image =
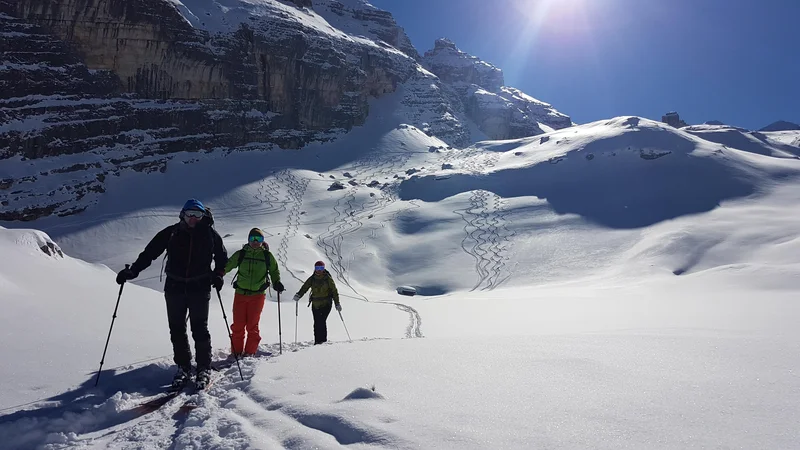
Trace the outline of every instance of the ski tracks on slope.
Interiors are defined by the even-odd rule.
[[[469,199],[470,207],[453,211],[464,220],[464,237],[461,244],[462,249],[475,259],[475,270],[478,277],[477,281],[471,290],[493,290],[509,279],[513,271],[508,269],[509,253],[511,244],[510,240],[516,233],[508,229],[506,217],[509,213],[505,207],[505,201],[500,197],[490,192],[483,190],[474,190]]]
[[[298,282],[302,283],[306,280],[301,279],[287,266],[288,254],[289,240],[296,235],[300,227],[301,209],[303,202],[303,197],[310,181],[304,178],[299,178],[287,170],[278,173],[278,178],[281,179],[288,188],[285,203],[291,206],[288,212],[286,222],[286,227],[282,238],[279,244],[276,254],[281,267],[285,270]]]
[[[347,274],[358,252],[366,248],[366,241],[362,238],[358,244],[349,252],[349,256],[345,258],[345,239],[363,227],[365,221],[392,205],[398,199],[396,181],[391,176],[404,169],[411,155],[405,152],[383,154],[371,154],[355,162],[348,170],[356,181],[361,180],[361,184],[376,182],[380,183],[380,195],[371,195],[368,200],[360,202],[355,198],[360,186],[352,186],[335,204],[333,222],[323,234],[318,237],[318,244],[323,250],[337,279],[349,288],[359,299],[369,302],[369,298],[360,293],[350,284]],[[381,301],[376,303],[391,304],[409,315],[409,322],[405,334],[407,338],[419,338],[424,337],[421,330],[422,319],[419,313],[411,306],[396,302]],[[370,238],[376,238],[375,230],[371,231]],[[394,219],[401,211],[397,211],[389,220]],[[390,182],[381,182],[382,179],[390,178]],[[381,221],[381,227],[385,227],[385,221]],[[414,208],[419,206],[411,202]]]

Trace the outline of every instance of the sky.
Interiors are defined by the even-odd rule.
[[[570,115],[577,124],[623,115],[637,115],[658,120],[668,111],[678,111],[683,119],[692,124],[715,120],[755,130],[780,119],[800,123],[800,59],[796,57],[800,40],[797,18],[800,14],[800,2],[793,0],[764,0],[759,2],[738,0],[676,0],[664,1],[617,0],[434,0],[369,0],[377,7],[390,11],[421,53],[432,48],[436,38],[446,37],[454,41],[460,49],[503,68],[507,85],[514,86]]]

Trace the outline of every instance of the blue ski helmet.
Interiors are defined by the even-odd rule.
[[[182,209],[182,211],[193,210],[199,210],[203,212],[207,211],[203,204],[199,200],[193,199],[189,199],[184,205]]]

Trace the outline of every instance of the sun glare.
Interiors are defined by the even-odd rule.
[[[587,0],[512,0],[512,4],[519,13],[528,20],[539,26],[546,24],[559,25],[564,25],[573,24],[585,18],[588,9]]]

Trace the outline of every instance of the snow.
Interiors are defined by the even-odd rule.
[[[620,117],[510,141],[486,141],[458,150],[404,122],[403,91],[372,101],[367,123],[329,143],[316,143],[303,149],[174,155],[165,173],[125,173],[109,179],[97,205],[78,215],[7,224],[0,231],[0,328],[4,338],[0,394],[0,440],[10,448],[509,448],[659,448],[792,448],[797,447],[800,355],[800,256],[800,160],[773,151],[792,144],[792,132],[764,133],[745,149],[718,142],[718,128],[680,130],[638,117]],[[271,292],[261,320],[263,340],[258,358],[242,361],[242,381],[236,366],[229,367],[189,414],[178,412],[186,395],[145,416],[130,410],[157,393],[173,372],[157,261],[124,289],[99,387],[94,381],[119,290],[113,273],[132,261],[159,229],[176,222],[179,206],[189,197],[198,197],[214,209],[217,227],[230,253],[240,248],[253,225],[265,231],[287,287],[279,302]],[[326,262],[339,287],[343,311],[328,318],[330,344],[311,346],[312,318],[304,300],[295,308],[291,298],[319,258]],[[212,299],[210,324],[216,361],[225,358],[227,335],[217,299]],[[67,256],[48,256],[39,249],[51,239]],[[8,160],[2,169],[31,171],[25,161]],[[226,284],[221,300],[231,318],[232,289]],[[401,286],[414,287],[416,296],[400,295]],[[334,180],[343,184],[343,190],[327,190]],[[277,318],[281,307],[281,355]]]
[[[277,17],[282,20],[289,21],[295,29],[312,31],[334,39],[357,43],[379,49],[404,58],[409,58],[400,51],[388,45],[381,45],[370,38],[353,36],[333,26],[313,10],[306,8],[300,8],[292,4],[273,0],[167,0],[175,6],[177,10],[188,23],[198,29],[213,35],[220,34],[232,33],[239,29],[242,24],[253,25],[253,19],[266,20]],[[269,30],[268,23],[263,26]]]

